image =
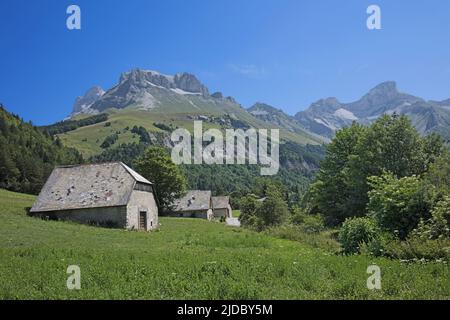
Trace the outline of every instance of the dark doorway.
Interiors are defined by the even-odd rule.
[[[139,214],[139,230],[147,230],[147,213],[145,211],[141,211]]]

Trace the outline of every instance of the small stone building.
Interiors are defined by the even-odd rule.
[[[211,220],[213,217],[211,191],[193,190],[189,190],[185,196],[181,198],[174,201],[173,208],[171,212],[171,216],[182,217],[201,218]]]
[[[232,209],[230,204],[230,200],[228,196],[215,196],[217,197],[212,197],[212,204],[213,214],[215,218],[222,218],[220,217],[228,218],[232,217]]]
[[[30,214],[51,219],[68,220],[96,225],[148,231],[158,227],[158,208],[156,202],[152,183],[121,162],[113,162],[111,163],[78,165],[72,166],[64,166],[55,168],[49,177],[40,194],[30,211]]]

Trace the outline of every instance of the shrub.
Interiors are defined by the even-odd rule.
[[[395,177],[390,173],[386,173],[381,176],[373,176],[369,178],[369,183],[373,189],[368,193],[369,197],[368,209],[369,213],[375,218],[382,229],[393,234],[397,234],[401,239],[405,239],[410,231],[417,227],[421,218],[429,218],[429,210],[421,188],[421,183],[418,177],[414,176],[404,177],[399,179]]]
[[[428,171],[424,174],[423,179],[423,187],[425,195],[426,200],[434,207],[437,203],[445,198],[450,196],[450,152],[443,152],[441,156],[431,165]]]
[[[325,229],[324,222],[323,218],[319,215],[307,215],[302,226],[305,231],[305,232],[312,233],[317,233],[322,231]]]
[[[116,143],[119,138],[117,134],[115,132],[114,134],[107,136],[103,142],[100,146],[100,147],[104,149],[108,148],[112,145]]]
[[[248,227],[260,231],[268,227],[273,226],[280,225],[286,222],[286,221],[289,216],[289,211],[285,200],[274,184],[267,183],[264,192],[265,197],[263,201],[257,201],[252,195],[248,195],[242,198],[240,203],[241,211],[240,219],[242,226]]]
[[[326,228],[322,216],[315,214],[308,214],[304,212],[304,210],[298,207],[293,207],[292,212],[290,219],[291,224],[301,227],[304,232],[311,233],[317,233],[322,231]]]
[[[417,228],[412,232],[412,236],[417,237],[423,239],[436,239],[444,237],[450,237],[450,197],[445,197],[444,199],[438,202],[431,212],[431,218],[428,220],[421,220]]]
[[[432,216],[432,217],[440,229],[442,233],[441,234],[445,236],[450,237],[450,195],[438,202],[431,212]]]
[[[375,256],[377,257],[386,255],[386,249],[391,241],[393,241],[393,236],[390,234],[385,232],[381,232],[367,243],[362,244],[360,249],[360,253]]]
[[[247,195],[242,198],[240,202],[241,213],[240,217],[240,221],[243,227],[251,227],[255,222],[255,218],[256,210],[259,204],[253,196],[249,195]]]
[[[366,217],[359,217],[357,218],[348,218],[344,223],[339,233],[339,241],[343,247],[344,253],[349,254],[359,253],[362,244],[367,244],[377,238],[380,232],[380,230],[376,222],[372,218]]]
[[[295,225],[300,225],[304,223],[305,221],[306,213],[300,207],[296,206],[292,208],[291,213],[290,222]]]
[[[256,215],[262,222],[264,227],[279,225],[285,222],[289,214],[288,208],[286,202],[282,199],[281,195],[276,192],[272,193],[269,193],[266,198],[256,210]]]
[[[385,247],[385,255],[391,258],[406,260],[419,260],[423,259],[428,260],[441,260],[450,261],[450,238],[430,239],[423,239],[415,236],[413,237],[409,237],[406,241],[394,240],[388,243]]]

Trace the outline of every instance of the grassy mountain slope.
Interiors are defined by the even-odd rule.
[[[126,127],[141,126],[152,132],[162,132],[162,130],[154,125],[156,123],[161,123],[174,128],[185,128],[191,132],[193,128],[194,120],[205,116],[211,118],[215,118],[211,122],[203,121],[203,126],[204,130],[211,128],[223,128],[219,121],[225,116],[238,122],[245,126],[251,126],[255,128],[267,128],[265,129],[280,128],[273,124],[268,123],[256,118],[237,105],[228,105],[225,109],[223,104],[219,107],[214,103],[202,105],[200,102],[204,103],[203,99],[198,98],[197,106],[201,105],[201,109],[196,109],[192,106],[186,108],[186,105],[167,105],[150,110],[142,110],[137,106],[133,106],[123,109],[108,109],[109,117],[106,121],[87,126],[81,127],[76,130],[57,135],[66,146],[77,148],[86,157],[98,154],[102,151],[101,144],[107,136],[116,132],[121,131]],[[312,135],[302,134],[281,128],[280,133],[281,139],[298,143],[303,145],[308,144],[321,144],[323,140]],[[118,144],[122,143],[137,142],[136,137],[128,133],[119,134],[119,139]],[[107,121],[112,125],[105,127]]]
[[[285,132],[295,135],[305,136],[317,141],[329,142],[329,140],[324,137],[307,130],[299,123],[295,117],[289,115],[283,112],[282,110],[266,104],[264,103],[257,103],[248,109],[247,109],[250,114],[259,119],[263,121],[281,129]]]
[[[35,197],[0,190],[0,299],[239,299],[434,299],[449,299],[450,274],[447,266],[441,263],[407,264],[382,258],[374,258],[363,256],[337,256],[302,243],[279,239],[245,230],[197,219],[162,218],[159,232],[144,233],[98,228],[66,222],[46,221],[30,217],[25,214],[25,208],[32,205]],[[373,264],[380,266],[382,273],[382,290],[367,290],[367,267]],[[66,270],[69,265],[78,265],[81,270],[81,290],[70,290],[66,288],[67,275]]]

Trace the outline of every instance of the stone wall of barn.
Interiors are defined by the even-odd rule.
[[[34,216],[56,220],[74,221],[80,223],[106,227],[121,228],[126,228],[126,220],[127,210],[126,206],[119,206],[117,207],[87,208],[83,209],[63,210],[59,211],[35,213]]]
[[[213,211],[215,219],[216,218],[218,218],[225,217],[225,218],[230,216],[229,211],[227,208],[221,208],[219,209],[214,209]]]
[[[209,210],[204,210],[184,211],[180,211],[172,212],[168,215],[175,217],[192,218],[198,218],[210,220],[213,218],[213,214],[211,209],[207,209]]]
[[[131,194],[127,208],[127,217],[126,228],[133,230],[139,230],[139,216],[141,212],[146,212],[146,230],[148,231],[156,229],[158,226],[158,208],[153,193],[145,191],[133,190],[132,194]]]

